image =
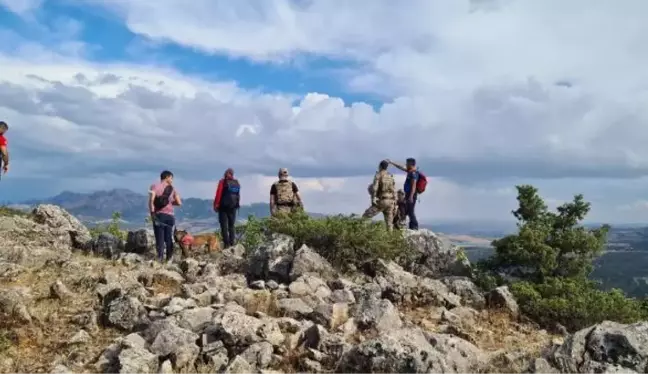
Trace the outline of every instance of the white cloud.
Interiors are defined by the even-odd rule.
[[[15,13],[23,15],[40,7],[44,0],[0,0],[0,6],[4,6],[9,10]]]
[[[315,91],[298,98],[289,93],[272,95],[243,90],[234,82],[211,82],[156,65],[96,64],[81,59],[87,46],[74,40],[82,25],[66,19],[55,25],[58,43],[53,49],[11,40],[12,51],[0,55],[0,116],[11,124],[10,141],[15,159],[11,177],[55,176],[89,186],[128,182],[123,178],[169,167],[185,178],[190,194],[209,195],[214,183],[225,167],[233,166],[253,189],[250,199],[266,201],[269,178],[282,165],[290,168],[316,211],[363,211],[371,172],[382,158],[416,157],[433,182],[420,207],[421,215],[434,219],[476,217],[485,219],[501,211],[505,217],[515,200],[511,184],[529,180],[548,188],[548,202],[555,205],[583,189],[596,201],[594,217],[630,214],[617,206],[639,200],[646,181],[637,178],[648,175],[648,110],[644,104],[648,96],[648,54],[644,49],[648,28],[642,17],[648,7],[644,1],[627,1],[622,8],[611,3],[582,1],[451,1],[413,0],[396,5],[386,0],[271,2],[200,0],[186,2],[168,1],[154,3],[149,1],[94,1],[120,14],[132,31],[160,41],[170,41],[229,56],[300,65],[304,56],[352,60],[338,75],[349,88],[393,98],[378,110],[363,102],[350,102]],[[12,2],[6,7],[22,15],[36,9],[39,2]],[[569,181],[547,178],[572,177]]]

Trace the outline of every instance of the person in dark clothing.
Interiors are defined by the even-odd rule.
[[[224,244],[224,248],[234,246],[236,237],[235,232],[236,213],[240,207],[240,185],[237,179],[234,178],[234,169],[228,168],[225,172],[223,177],[218,184],[213,204],[214,211],[218,213],[222,239]]]
[[[182,202],[180,196],[173,186],[173,174],[169,171],[163,171],[160,176],[160,182],[155,184],[151,185],[149,192],[149,212],[152,219],[158,259],[161,263],[165,258],[165,245],[166,247],[166,261],[171,261],[173,257],[173,251],[174,247],[173,238],[173,229],[175,225],[174,206],[181,206]]]
[[[408,158],[404,166],[400,164],[387,160],[392,165],[401,170],[406,172],[407,174],[403,189],[405,193],[407,211],[407,215],[409,219],[409,229],[414,230],[418,230],[418,223],[415,212],[415,208],[418,195],[417,192],[416,187],[419,176],[418,168],[416,166],[416,160],[413,158]]]
[[[405,221],[407,217],[407,205],[405,197],[405,194],[403,190],[398,190],[397,195],[394,218],[394,228],[398,229],[402,229],[405,225]]]

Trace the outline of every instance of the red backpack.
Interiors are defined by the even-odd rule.
[[[419,195],[425,191],[427,184],[427,179],[425,175],[421,172],[419,170],[418,174],[419,174],[416,184],[416,191]]]

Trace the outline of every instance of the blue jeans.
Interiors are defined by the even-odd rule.
[[[165,256],[164,248],[166,244],[166,259],[170,260],[173,254],[174,247],[173,238],[173,228],[175,224],[175,220],[174,216],[162,213],[156,213],[154,216],[153,226],[155,237],[158,260],[163,261]]]

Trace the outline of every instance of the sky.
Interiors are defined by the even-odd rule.
[[[53,195],[65,190],[81,192],[119,187],[144,192],[164,168],[174,172],[178,191],[186,197],[212,198],[216,183],[227,167],[233,167],[242,185],[243,203],[266,201],[279,167],[287,167],[300,188],[308,211],[327,213],[360,213],[370,204],[366,189],[380,160],[414,157],[429,179],[428,190],[421,195],[417,209],[421,221],[509,221],[516,206],[516,184],[534,184],[552,209],[581,192],[592,205],[589,221],[613,223],[648,222],[648,25],[645,21],[648,1],[628,0],[620,4],[601,0],[409,0],[396,5],[390,0],[191,0],[0,0],[0,118],[9,124],[10,173],[0,180],[0,201],[16,201]],[[392,168],[398,184],[403,184],[403,173]]]

